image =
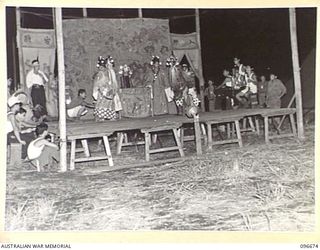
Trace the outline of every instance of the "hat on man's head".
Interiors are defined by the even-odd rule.
[[[21,104],[21,103],[20,99],[16,96],[12,95],[14,96],[9,97],[7,101],[8,106],[11,107],[15,105],[16,104]]]
[[[32,62],[32,66],[39,66],[40,65],[38,56],[37,59],[33,60]]]

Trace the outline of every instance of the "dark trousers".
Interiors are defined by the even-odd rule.
[[[46,105],[46,98],[44,88],[42,85],[33,85],[31,91],[31,95],[33,106],[34,108],[37,104],[41,105],[44,109],[46,113],[47,112]]]

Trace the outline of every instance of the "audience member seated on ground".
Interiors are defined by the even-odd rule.
[[[26,110],[21,107],[21,103],[15,103],[11,108],[11,109],[7,114],[7,145],[10,145],[12,143],[19,143],[22,145],[21,154],[21,159],[25,159],[27,156],[27,148],[29,144],[34,138],[35,137],[33,132],[35,128],[25,128],[22,124],[25,119],[26,111]]]
[[[35,132],[37,136],[37,138],[30,142],[27,152],[28,156],[28,158],[34,165],[39,166],[40,170],[44,168],[45,166],[53,164],[58,163],[60,158],[59,149],[59,147],[55,144],[51,142],[46,139],[48,135],[48,125],[44,123],[41,123],[36,127]]]
[[[266,106],[269,108],[281,108],[281,98],[286,94],[287,90],[285,86],[282,82],[281,80],[277,79],[277,77],[275,74],[271,73],[270,76],[270,82],[269,80],[266,96]]]
[[[263,108],[266,106],[266,95],[268,83],[266,80],[266,77],[263,75],[260,76],[260,81],[258,83],[258,99],[259,105],[262,109]]]
[[[77,98],[73,99],[69,105],[67,105],[67,113],[70,118],[73,118],[80,119],[80,117],[86,115],[88,111],[87,108],[89,108],[94,109],[94,105],[86,101],[86,96],[87,98],[86,91],[83,89],[79,89]]]
[[[209,112],[215,110],[215,106],[216,96],[214,90],[215,92],[215,86],[214,88],[213,81],[211,80],[208,81],[208,86],[205,90],[204,92],[204,96],[207,97],[208,101]]]

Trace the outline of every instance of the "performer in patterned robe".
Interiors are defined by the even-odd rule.
[[[172,90],[174,94],[174,99],[178,115],[183,115],[184,111],[184,99],[186,98],[188,89],[187,82],[187,81],[184,76],[182,68],[179,64],[177,58],[176,58],[173,53],[166,61],[166,65],[168,69],[169,75],[169,80]]]
[[[119,104],[115,103],[119,100],[116,100],[118,86],[113,68],[113,61],[111,57],[109,57],[106,59],[100,56],[98,60],[97,66],[99,70],[94,77],[93,97],[96,101],[95,109],[94,110],[94,114],[97,120],[114,120],[118,117],[116,112],[118,108],[119,111]]]

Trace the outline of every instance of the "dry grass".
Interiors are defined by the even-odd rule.
[[[212,152],[208,152],[202,156],[185,159],[175,162],[155,166],[106,171],[101,171],[101,166],[104,162],[82,164],[76,171],[63,174],[52,172],[39,173],[9,168],[7,178],[7,197],[6,230],[168,230],[261,231],[310,231],[314,229],[314,127],[308,126],[306,133],[306,141],[302,143],[292,138],[275,140],[271,145],[265,145],[261,136],[249,135],[244,137],[245,147],[241,149],[234,145],[216,147]],[[117,164],[134,162],[143,156],[143,150],[137,154],[134,148],[124,153],[122,157],[114,159]],[[188,144],[189,150],[194,145]]]

